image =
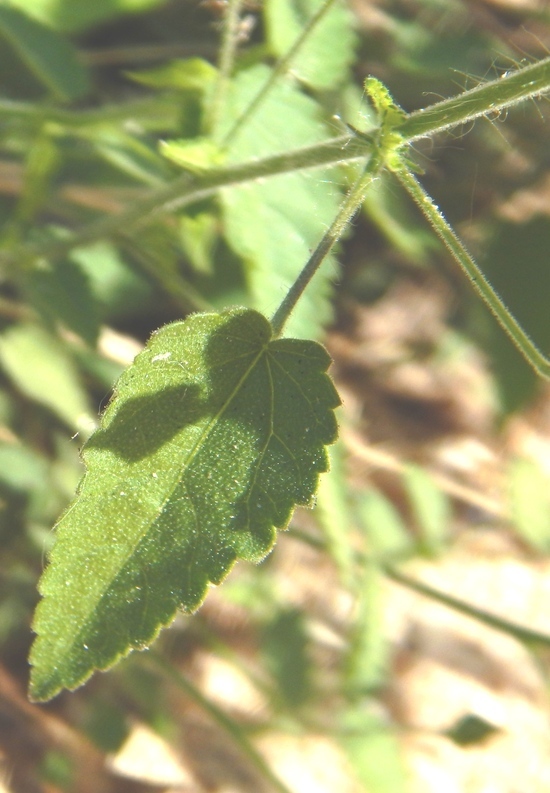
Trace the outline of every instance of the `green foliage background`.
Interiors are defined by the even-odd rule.
[[[72,497],[83,470],[78,448],[94,427],[119,375],[154,329],[193,312],[242,305],[271,315],[334,215],[352,169],[296,173],[222,190],[219,195],[108,235],[96,234],[62,255],[29,256],[29,250],[51,252],[93,222],[112,216],[170,180],[220,161],[234,163],[310,144],[342,132],[342,119],[361,128],[368,113],[359,86],[368,73],[382,78],[407,112],[514,67],[519,60],[545,55],[541,41],[550,42],[550,14],[453,0],[360,4],[354,11],[337,4],[255,116],[226,141],[241,111],[271,75],[274,59],[284,54],[318,3],[271,0],[244,9],[236,73],[225,89],[220,118],[207,118],[208,102],[215,90],[219,29],[216,4],[155,0],[16,0],[0,3],[0,389],[0,642],[4,695],[27,688],[31,616],[37,600],[36,585],[53,538],[51,528]],[[384,629],[384,582],[388,566],[419,557],[439,560],[449,550],[454,505],[422,465],[403,462],[401,486],[409,508],[406,515],[381,487],[349,484],[343,447],[334,448],[331,474],[323,478],[314,515],[301,516],[291,531],[301,544],[316,546],[334,572],[330,584],[356,599],[355,619],[343,628],[337,663],[326,668],[316,658],[310,603],[288,601],[278,586],[270,563],[245,570],[220,591],[228,606],[241,608],[255,636],[257,676],[272,709],[259,729],[277,725],[301,733],[328,731],[344,750],[361,789],[383,793],[408,791],[395,727],[381,718],[377,704],[391,673],[391,653]],[[476,123],[466,136],[417,145],[424,182],[455,227],[464,232],[494,284],[544,350],[550,342],[547,306],[549,212],[513,217],[499,210],[511,195],[535,190],[548,163],[546,104],[525,103],[504,117]],[[423,283],[436,274],[454,295],[452,312],[437,348],[409,351],[417,361],[478,348],[487,358],[496,429],[514,412],[534,404],[542,389],[508,341],[458,277],[416,213],[389,178],[383,179],[336,256],[329,259],[291,321],[288,335],[322,340],[331,325],[346,327],[350,299],[373,308],[400,280]],[[61,695],[51,709],[78,737],[56,743],[39,716],[33,716],[39,740],[22,727],[19,744],[9,748],[12,790],[117,790],[117,780],[105,767],[104,754],[119,748],[137,717],[170,740],[179,726],[170,704],[170,685],[177,686],[222,726],[266,784],[284,789],[256,754],[245,726],[208,703],[186,675],[171,679],[178,670],[191,668],[194,655],[207,650],[248,671],[241,646],[201,612],[165,634],[156,668],[138,655],[77,693]],[[510,461],[506,473],[516,536],[531,553],[546,554],[550,543],[550,509],[541,468],[523,459]],[[10,706],[18,717],[26,711],[19,693]]]

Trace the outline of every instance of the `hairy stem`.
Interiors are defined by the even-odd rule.
[[[279,337],[282,333],[285,325],[297,303],[320,266],[334,245],[341,236],[358,209],[362,204],[368,191],[383,165],[382,152],[378,149],[373,152],[365,171],[352,187],[345,198],[336,217],[300,273],[272,318],[271,323],[275,337]]]
[[[226,99],[229,89],[230,79],[232,72],[239,40],[239,28],[240,16],[243,0],[229,0],[223,23],[223,32],[218,65],[218,75],[213,95],[208,118],[208,130],[216,138],[220,123],[223,117]]]
[[[396,172],[397,177],[403,186],[419,207],[433,228],[457,262],[475,290],[486,304],[502,327],[534,370],[543,378],[550,379],[550,361],[536,346],[512,315],[448,223],[442,213],[411,172],[405,168]]]
[[[427,108],[409,114],[397,130],[408,143],[425,136],[430,136],[438,132],[487,114],[509,107],[528,97],[537,96],[550,89],[550,57],[536,63],[506,74],[490,82],[464,92],[457,96],[437,103]]]
[[[151,190],[118,215],[105,217],[86,226],[67,240],[24,246],[0,252],[0,269],[12,266],[30,266],[38,257],[51,258],[65,255],[74,248],[114,235],[155,219],[161,214],[211,196],[221,188],[297,170],[325,167],[369,157],[373,147],[373,136],[353,134],[294,151],[222,168],[211,169],[200,174],[186,173],[167,184]],[[499,110],[528,96],[539,95],[550,88],[550,57],[537,64],[528,66],[491,83],[465,92],[459,96],[436,104],[431,108],[410,114],[397,128],[404,144],[492,111]],[[66,126],[78,126],[102,120],[104,113],[100,111],[79,114],[5,102],[0,104],[0,113],[40,115]],[[112,108],[112,112],[117,116],[118,108]]]

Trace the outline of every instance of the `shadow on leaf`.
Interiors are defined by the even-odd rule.
[[[187,425],[193,424],[203,415],[206,405],[200,397],[200,389],[195,385],[180,384],[146,396],[132,398],[121,405],[108,426],[97,431],[86,444],[87,448],[109,449],[118,456],[129,462],[136,462],[153,454],[169,441]]]

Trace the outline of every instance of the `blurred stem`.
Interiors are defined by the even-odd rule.
[[[550,647],[550,635],[530,629],[469,604],[405,574],[390,565],[384,565],[383,569],[387,577],[407,588],[439,602],[488,626],[513,637],[531,648],[537,645],[546,647]]]
[[[278,79],[285,75],[307,40],[315,28],[334,4],[335,0],[324,0],[323,4],[319,7],[315,14],[311,16],[291,47],[283,57],[279,59],[266,82],[254,97],[241,115],[235,122],[223,140],[223,145],[227,145],[245,123],[247,123],[268,96]]]
[[[539,376],[550,380],[550,362],[536,346],[516,320],[491,285],[434,202],[415,177],[406,167],[395,171],[395,175],[409,194],[417,204],[434,230],[448,249],[468,279],[471,285],[489,308],[503,329],[507,333],[522,355],[530,364]]]
[[[494,629],[511,636],[524,644],[530,649],[537,647],[550,647],[550,634],[533,630],[472,605],[404,573],[393,565],[371,557],[361,552],[356,552],[355,559],[362,569],[369,565],[374,563],[378,565],[386,577],[405,587],[440,603],[456,611],[472,618]],[[297,538],[314,548],[323,551],[327,551],[327,542],[318,536],[297,528],[290,528],[289,535]]]
[[[131,119],[150,124],[153,119],[157,128],[166,122],[166,117],[173,118],[175,124],[179,110],[173,95],[163,94],[158,94],[147,98],[115,104],[110,104],[100,108],[78,111],[35,103],[16,101],[0,97],[0,119],[5,120],[19,119],[24,120],[31,120],[40,124],[49,123],[57,124],[65,131],[73,129],[84,129],[89,133],[91,127],[102,124],[123,123]]]
[[[256,749],[241,728],[219,708],[206,698],[194,684],[171,664],[154,651],[150,651],[146,657],[147,661],[161,671],[164,676],[172,681],[182,692],[196,703],[231,739],[249,760],[253,766],[270,785],[279,793],[292,793],[281,780],[277,778],[262,756]]]
[[[239,30],[240,16],[243,0],[228,0],[228,5],[223,20],[223,29],[218,66],[218,73],[207,120],[207,129],[214,138],[218,138],[218,130],[224,114],[226,99],[230,89],[230,81],[239,41]]]

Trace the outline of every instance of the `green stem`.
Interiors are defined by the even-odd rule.
[[[128,229],[157,218],[161,213],[185,206],[213,195],[221,188],[297,170],[316,168],[354,161],[369,156],[372,150],[372,135],[365,139],[355,134],[338,138],[298,150],[228,167],[210,170],[198,175],[186,173],[169,184],[153,189],[123,212],[89,224],[68,240],[24,246],[0,253],[0,267],[27,264],[42,256],[46,258],[66,255],[71,249],[120,233],[120,229]],[[539,94],[550,88],[550,58],[527,67],[484,86],[473,89],[453,99],[443,101],[424,111],[418,111],[408,116],[398,129],[404,144],[491,111],[499,109],[524,97]],[[105,121],[128,117],[128,109],[124,107],[78,113],[0,101],[0,114],[25,115],[57,121],[61,124],[78,126]]]
[[[131,119],[139,119],[140,123],[152,128],[156,128],[166,125],[168,117],[171,125],[177,123],[178,113],[178,107],[173,95],[165,94],[117,104],[107,105],[101,108],[77,111],[67,109],[0,98],[0,118],[7,119],[20,119],[36,121],[40,124],[48,122],[58,125],[64,129],[82,129],[88,132],[92,126],[104,124],[123,123]]]
[[[255,748],[246,735],[239,727],[234,720],[230,719],[223,711],[206,698],[194,684],[171,664],[155,652],[151,650],[146,657],[148,661],[156,667],[179,688],[182,692],[196,703],[202,710],[206,712],[219,727],[230,737],[264,779],[268,781],[273,789],[281,793],[292,793],[289,789],[273,772],[262,756]]]
[[[550,56],[541,61],[506,74],[490,82],[464,92],[456,97],[439,102],[429,107],[409,114],[397,130],[407,142],[411,142],[419,138],[432,135],[440,131],[511,106],[523,99],[541,94],[550,89]]]
[[[419,207],[435,231],[451,253],[474,288],[491,311],[501,326],[536,372],[543,378],[550,379],[550,360],[540,351],[515,319],[457,236],[431,198],[409,170],[405,168],[394,172],[403,186]]]
[[[207,127],[215,139],[224,113],[225,104],[230,85],[230,81],[239,40],[239,32],[240,14],[243,0],[229,0],[223,23],[223,33],[218,64],[218,76],[214,89]]]
[[[363,159],[371,152],[368,143],[353,136],[346,136],[299,149],[248,162],[211,170],[198,175],[187,172],[173,181],[150,191],[142,198],[137,200],[125,211],[102,218],[86,226],[71,238],[24,246],[0,252],[0,267],[29,266],[38,258],[60,258],[75,248],[92,243],[98,240],[120,235],[122,228],[126,234],[141,223],[145,224],[157,219],[163,214],[212,196],[222,187],[229,187],[253,180],[289,172],[340,164],[343,159],[350,161]]]
[[[358,209],[362,204],[368,191],[383,165],[383,159],[380,149],[376,149],[373,153],[364,172],[348,193],[344,200],[336,217],[287,293],[281,304],[273,316],[271,322],[274,338],[280,337],[291,313],[313,277],[332,248],[341,236]]]
[[[286,74],[297,55],[315,28],[334,4],[335,0],[326,0],[309,19],[291,47],[283,57],[279,59],[267,81],[253,98],[250,103],[228,132],[223,141],[223,145],[227,145],[240,129],[253,115],[269,94],[273,87],[280,78]]]

